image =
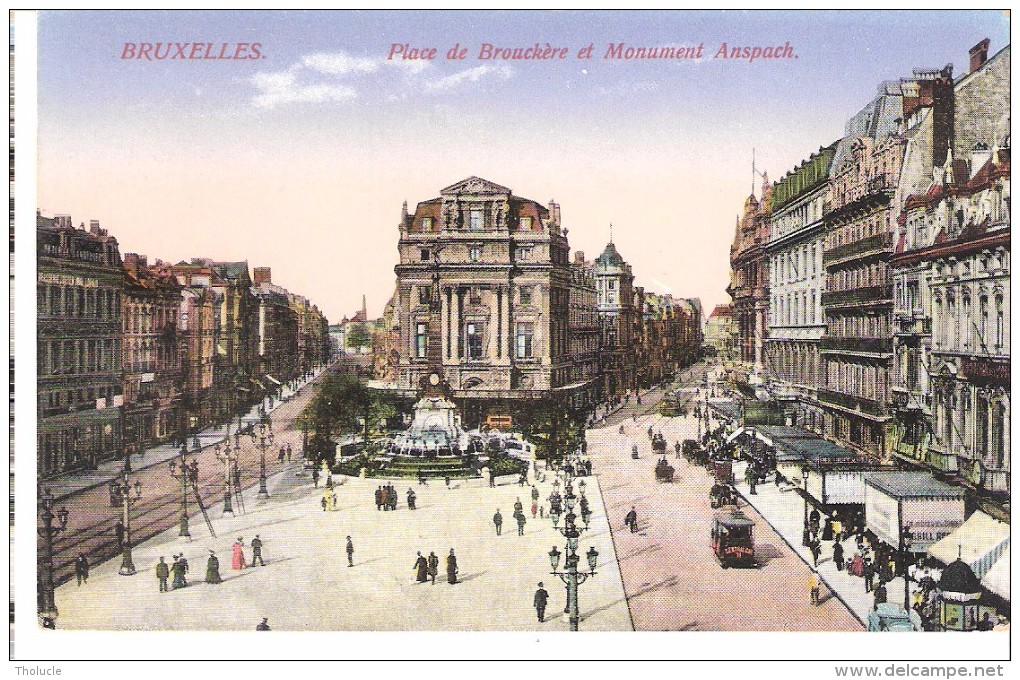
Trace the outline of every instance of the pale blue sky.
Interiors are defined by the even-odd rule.
[[[400,203],[427,200],[458,179],[479,174],[538,201],[558,200],[573,248],[597,256],[615,223],[615,242],[634,268],[640,286],[703,298],[706,307],[724,301],[734,218],[749,190],[751,148],[774,181],[807,155],[841,136],[844,121],[872,98],[880,81],[909,76],[912,69],[956,65],[956,74],[966,70],[968,48],[988,36],[994,53],[1008,42],[1009,20],[1000,12],[448,12],[42,12],[39,18],[40,207],[48,214],[70,212],[76,222],[99,218],[118,237],[123,249],[174,260],[200,255],[272,265],[275,281],[318,302],[332,321],[354,312],[366,292],[370,314],[377,314],[392,291]],[[263,59],[239,62],[121,60],[124,42],[260,42]],[[705,44],[701,62],[608,62],[601,57],[610,41],[642,46]],[[482,62],[474,58],[481,42],[516,48],[539,43],[572,48],[568,60],[551,63]],[[798,59],[751,64],[711,59],[723,41],[733,45],[792,45]],[[438,48],[439,58],[427,65],[386,62],[391,42]],[[451,63],[442,57],[456,41],[469,49],[467,60]],[[591,42],[596,46],[591,61],[573,55]]]

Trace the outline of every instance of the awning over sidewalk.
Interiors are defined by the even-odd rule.
[[[961,488],[942,482],[926,472],[900,471],[869,472],[865,476],[865,509],[866,525],[880,540],[896,549],[901,549],[901,540],[907,538],[906,546],[914,553],[925,552],[936,543],[952,533],[964,523],[964,493]],[[909,535],[903,535],[903,528],[909,528]],[[955,561],[955,556],[949,562]]]
[[[979,579],[984,577],[1010,545],[1010,526],[998,521],[980,511],[976,511],[957,529],[931,547],[928,552],[934,558],[947,565],[959,558],[968,565]]]
[[[740,418],[740,406],[732,402],[713,402],[709,401],[709,408],[716,412],[717,416],[725,420],[733,422],[739,422]]]
[[[1008,545],[1001,555],[981,580],[983,586],[991,592],[1010,602],[1010,548]]]
[[[266,374],[265,377],[267,379],[271,382],[277,386],[282,386],[282,383],[269,374]]]

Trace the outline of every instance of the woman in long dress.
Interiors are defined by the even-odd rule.
[[[205,581],[206,583],[217,584],[223,582],[219,572],[219,562],[214,552],[210,550],[209,557],[207,563],[207,569]]]
[[[424,582],[428,581],[428,567],[426,558],[422,556],[421,552],[418,552],[414,567],[416,571],[416,578],[417,582]]]
[[[243,537],[239,537],[233,545],[232,566],[233,570],[240,570],[246,568],[247,564],[244,556],[243,547],[244,549]]]
[[[452,548],[446,560],[448,579],[449,584],[455,584],[457,581],[458,568],[457,559]]]

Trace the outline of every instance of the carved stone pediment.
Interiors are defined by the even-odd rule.
[[[441,192],[442,195],[466,194],[481,195],[506,195],[511,193],[510,189],[478,177],[473,176],[444,188]]]

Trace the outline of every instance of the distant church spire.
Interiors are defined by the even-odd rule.
[[[609,243],[613,243],[613,226],[611,222],[609,224]]]

